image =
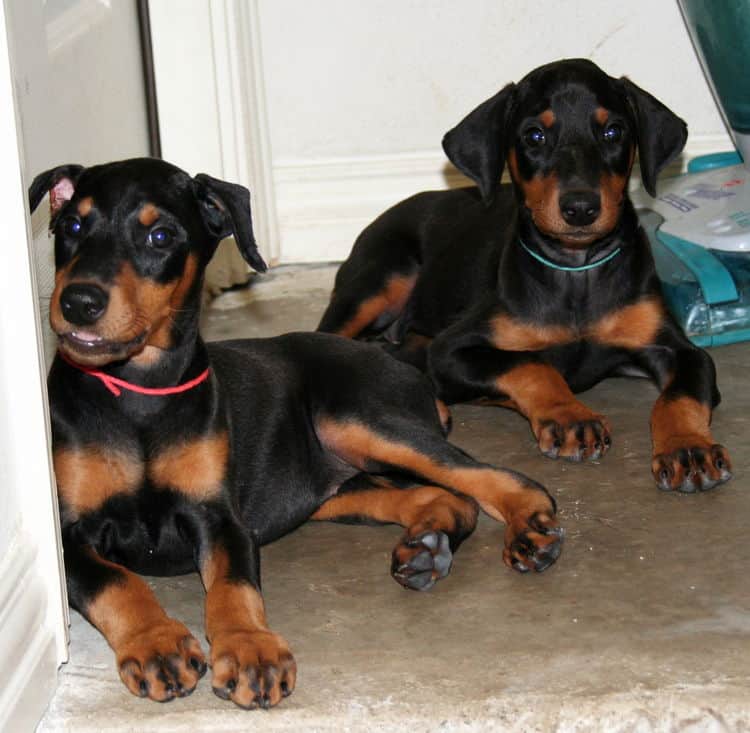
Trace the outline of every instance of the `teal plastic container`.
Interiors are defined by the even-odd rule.
[[[649,238],[665,301],[670,311],[693,343],[703,347],[717,346],[750,339],[750,254],[711,250],[660,232],[659,227],[663,221],[660,215],[650,210],[639,210],[639,218]]]
[[[679,0],[685,21],[701,64],[713,86],[713,91],[732,129],[743,134],[750,134],[750,76],[747,69],[747,62],[750,57],[750,2],[746,0]]]

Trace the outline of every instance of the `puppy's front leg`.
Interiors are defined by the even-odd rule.
[[[296,678],[296,664],[286,640],[269,630],[266,620],[263,600],[260,592],[258,550],[255,539],[232,518],[224,517],[215,527],[205,549],[201,551],[200,572],[207,592],[206,605],[206,633],[211,646],[210,658],[213,691],[221,698],[231,700],[244,709],[267,708],[276,705],[293,691]]]
[[[63,542],[69,599],[71,605],[89,620],[105,637],[115,653],[120,676],[127,688],[135,695],[163,702],[190,694],[206,670],[206,663],[199,643],[182,623],[169,617],[161,607],[148,586],[140,577],[122,566],[104,559],[91,546],[79,544],[64,536]]]

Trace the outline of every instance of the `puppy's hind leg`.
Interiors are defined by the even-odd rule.
[[[425,481],[475,499],[483,510],[492,517],[506,524],[503,557],[505,563],[521,572],[532,570],[542,571],[555,562],[561,551],[563,532],[556,520],[556,506],[554,500],[542,486],[519,473],[479,463],[462,451],[445,440],[438,427],[410,421],[404,414],[385,413],[376,423],[366,424],[355,417],[319,416],[316,427],[321,443],[341,459],[362,470],[377,473],[395,470],[415,476]]]
[[[393,551],[391,573],[395,580],[405,587],[414,590],[427,590],[449,573],[454,552],[473,531],[476,525],[478,507],[473,499],[455,494],[441,487],[421,484],[400,477],[378,476],[360,473],[347,481],[339,488],[337,494],[326,501],[311,519],[356,523],[399,524],[407,531]]]

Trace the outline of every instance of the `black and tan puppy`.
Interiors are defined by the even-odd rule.
[[[506,524],[504,562],[521,571],[545,569],[559,556],[563,533],[556,523],[554,501],[541,486],[517,473],[480,464],[446,441],[448,415],[423,375],[372,346],[321,334],[293,334],[272,339],[204,344],[197,333],[202,275],[220,239],[232,233],[246,260],[257,270],[266,269],[254,243],[247,189],[203,175],[193,177],[160,160],[138,159],[87,168],[67,164],[36,177],[29,192],[32,210],[49,191],[57,273],[49,317],[60,346],[49,375],[54,457],[70,603],[103,633],[115,653],[122,680],[132,693],[161,701],[191,693],[207,666],[199,643],[182,623],[168,617],[138,573],[172,575],[199,570],[207,592],[205,621],[215,693],[246,708],[275,705],[295,687],[296,666],[286,641],[267,626],[260,589],[258,548],[312,518],[398,523],[407,529],[393,553],[392,574],[405,588],[426,589],[449,572],[453,552],[475,527],[478,506]]]
[[[714,441],[709,429],[712,410],[719,402],[713,362],[704,351],[692,345],[665,309],[649,246],[626,191],[637,149],[644,186],[654,196],[657,173],[683,149],[687,125],[656,99],[625,78],[613,79],[588,60],[564,60],[538,68],[483,103],[443,138],[448,158],[479,187],[421,193],[393,207],[362,232],[338,274],[331,301],[318,329],[354,338],[385,337],[396,356],[429,372],[444,403],[479,402],[513,408],[526,416],[544,455],[580,460],[601,458],[611,444],[609,424],[573,396],[611,375],[637,374],[650,376],[663,390],[652,411],[653,475],[660,488],[689,492],[712,487],[731,478],[728,452]],[[506,162],[513,184],[499,184]]]

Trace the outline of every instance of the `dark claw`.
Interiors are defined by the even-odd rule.
[[[207,668],[206,662],[196,657],[190,657],[189,663],[192,668],[197,671],[200,677],[202,677],[205,675]]]
[[[514,569],[523,574],[530,572],[530,568],[524,564],[518,559],[514,557],[512,564]]]

